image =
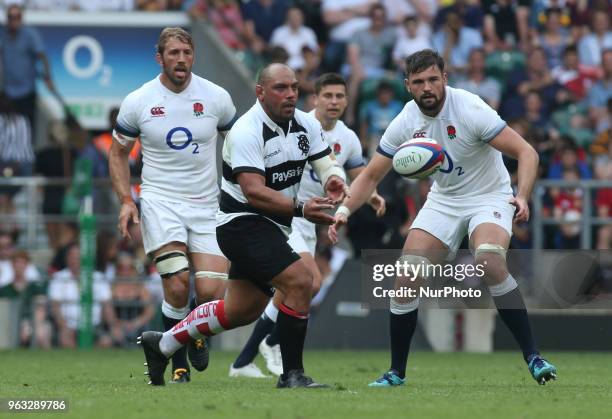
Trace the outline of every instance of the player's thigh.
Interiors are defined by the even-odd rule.
[[[448,254],[448,249],[445,243],[430,232],[417,228],[412,228],[409,232],[402,250],[402,261],[411,265],[417,266],[427,264],[435,264],[443,262],[446,258]],[[394,289],[397,290],[409,288],[417,290],[425,284],[426,279],[422,277],[416,277],[412,276],[397,276],[395,280]],[[408,303],[415,298],[405,297],[407,298],[394,298],[394,300],[400,303]]]
[[[435,260],[439,256],[447,257],[455,254],[467,232],[467,222],[461,216],[448,205],[444,205],[428,199],[413,222],[404,246],[403,253],[424,256]],[[448,250],[448,254],[444,252]]]
[[[194,285],[197,298],[199,303],[211,300],[223,298],[227,285],[227,274],[229,267],[229,261],[223,256],[215,254],[191,252],[191,258],[195,272],[195,276]]]
[[[320,289],[322,281],[322,277],[318,267],[313,256],[310,252],[301,252],[299,254],[306,267],[312,278],[312,296],[316,295]]]
[[[482,223],[475,228],[470,237],[470,246],[475,249],[480,245],[487,243],[499,245],[507,249],[510,242],[510,234],[505,229],[498,225],[493,223]]]
[[[495,195],[487,196],[481,199],[482,202],[475,201],[471,203],[466,212],[469,217],[468,231],[471,247],[474,248],[484,243],[490,243],[503,246],[508,248],[512,232],[513,222],[515,207],[509,203],[511,195]]]
[[[184,271],[176,274],[161,278],[164,295],[165,300],[171,305],[177,308],[183,307],[187,305],[189,292],[189,271]],[[169,252],[178,251],[187,254],[187,249],[185,243],[175,242],[170,242],[157,249],[152,252],[153,261],[159,256]]]
[[[276,290],[280,290],[285,297],[306,297],[309,301],[312,289],[312,274],[302,259],[299,258],[277,275],[273,277],[270,282]]]
[[[312,279],[311,296],[314,297],[318,292],[321,286],[322,280],[321,274],[315,261],[313,256],[308,252],[299,253],[300,257],[304,264]],[[277,307],[284,301],[284,296],[283,292],[279,287],[275,291],[273,299],[274,303]]]
[[[442,261],[448,251],[447,245],[440,239],[431,233],[420,228],[411,228],[406,239],[402,252],[404,254],[409,254],[427,257],[433,262]]]
[[[489,268],[492,272],[496,266],[505,269],[505,253],[500,248],[496,256],[495,247],[502,247],[504,250],[508,249],[511,237],[515,207],[509,203],[511,195],[501,195],[487,197],[484,205],[476,203],[471,211],[468,230],[469,231],[470,247],[476,251],[477,257],[477,263],[481,254],[489,259],[493,263]],[[480,249],[487,248],[494,251],[482,253]],[[505,278],[504,272],[493,272]]]
[[[159,200],[141,199],[141,227],[144,249],[147,254],[152,254],[165,246],[174,242],[182,243],[186,245],[188,242],[188,232],[186,226],[181,218],[181,205],[177,203],[171,203]]]
[[[289,245],[286,235],[272,222],[262,217],[253,215],[254,216],[242,216],[217,227],[217,238],[221,249],[230,261],[229,280],[249,280],[270,297],[273,295],[272,280],[301,258]]]
[[[264,310],[269,301],[270,296],[265,293],[256,285],[248,280],[230,280],[227,285],[227,289],[224,300],[224,307],[226,316],[231,325],[234,327],[251,323],[259,317]]]

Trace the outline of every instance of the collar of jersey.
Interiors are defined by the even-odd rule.
[[[326,138],[328,142],[332,139],[328,136],[338,127],[344,125],[343,121],[339,119],[336,122],[336,123],[332,129],[330,130],[326,130],[322,127],[321,126],[323,133],[327,134]],[[308,112],[308,114],[313,116],[313,118],[317,119],[318,122],[318,120],[315,113],[316,109],[312,109],[312,110]]]
[[[272,131],[277,132],[281,132],[285,135],[283,130],[269,117],[263,108],[257,99],[254,106],[259,114],[263,121]],[[289,133],[291,130],[291,126],[293,123],[293,119],[295,119],[295,115],[290,122],[289,129]]]
[[[177,96],[181,96],[187,94],[190,90],[195,76],[192,71],[191,76],[191,78],[188,86],[182,91],[178,93],[174,92],[163,85],[160,78],[161,74],[157,76],[157,82],[164,94],[169,94]]]

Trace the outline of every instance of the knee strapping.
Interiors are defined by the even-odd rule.
[[[494,253],[498,254],[504,258],[505,260],[507,251],[506,248],[500,245],[496,244],[487,243],[483,243],[476,248],[475,252],[475,256],[478,257],[480,254],[485,253]]]
[[[413,278],[418,277],[425,279],[427,279],[429,275],[429,270],[428,266],[432,264],[429,259],[425,257],[421,256],[407,254],[397,258],[401,265],[407,264],[409,268]]]
[[[227,273],[223,273],[211,271],[196,271],[195,274],[196,279],[210,278],[211,279],[226,280],[228,279],[228,275]]]
[[[184,252],[176,250],[166,252],[161,254],[154,259],[158,272],[162,278],[168,278],[178,273],[190,270],[189,269],[189,262]]]

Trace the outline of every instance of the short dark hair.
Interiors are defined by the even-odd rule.
[[[468,57],[472,58],[471,57],[472,55],[478,53],[484,55],[486,59],[486,52],[484,48],[482,47],[473,47],[469,52]]]
[[[562,15],[563,13],[562,9],[558,7],[552,7],[545,9],[544,13],[547,19],[553,14],[555,14]]]
[[[370,6],[368,13],[369,16],[372,16],[376,10],[381,10],[385,15],[386,17],[387,12],[385,6],[379,3],[375,3]]]
[[[417,20],[417,16],[415,15],[408,15],[404,18],[403,23],[404,24],[405,24],[409,22],[416,22]]]
[[[378,84],[376,88],[376,92],[378,93],[384,91],[388,91],[392,93],[396,92],[395,91],[394,86],[389,80],[385,79],[381,79]]]
[[[578,53],[578,50],[575,44],[571,44],[564,48],[563,55],[564,56],[571,53]]]
[[[429,49],[424,49],[408,56],[405,60],[405,75],[407,79],[412,74],[424,71],[434,65],[438,67],[442,73],[445,66],[444,60],[436,51]]]
[[[324,73],[316,79],[315,84],[315,93],[318,95],[322,89],[326,86],[333,85],[341,85],[347,88],[347,84],[344,78],[340,74],[336,73]]]

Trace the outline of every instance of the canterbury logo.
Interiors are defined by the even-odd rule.
[[[413,134],[413,138],[425,138],[426,136],[426,132],[422,131],[418,132],[416,132]]]
[[[165,114],[164,107],[152,107],[150,111],[151,115],[156,116],[164,116]]]

